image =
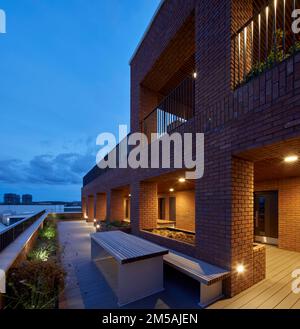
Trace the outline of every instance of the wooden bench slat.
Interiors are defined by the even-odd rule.
[[[122,263],[126,263],[133,262],[139,260],[167,254],[168,250],[150,242],[129,234],[119,231],[115,231],[111,232],[105,232],[95,233],[91,235],[91,238],[98,243],[105,249],[115,257],[118,261]]]

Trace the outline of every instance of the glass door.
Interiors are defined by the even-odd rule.
[[[274,244],[277,244],[278,240],[278,191],[268,191],[266,192],[255,192],[255,196],[254,217],[254,228],[255,240],[259,242]]]

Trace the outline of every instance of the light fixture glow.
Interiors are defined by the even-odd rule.
[[[183,183],[187,180],[184,178],[179,178],[179,180],[177,180],[181,183]]]
[[[241,274],[245,272],[245,268],[243,264],[239,264],[236,268],[238,274]]]
[[[131,197],[131,194],[127,195],[130,197]]]
[[[92,220],[94,221],[95,224],[97,220],[96,219]]]
[[[96,227],[98,229],[100,229],[100,225],[98,223]]]
[[[170,188],[169,190],[170,192],[174,192],[174,188]]]
[[[194,79],[198,78],[197,77],[197,72],[194,72],[193,75]]]
[[[285,157],[284,161],[287,163],[292,163],[298,161],[299,157],[295,155],[293,155]]]

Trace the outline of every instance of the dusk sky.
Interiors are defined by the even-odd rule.
[[[7,34],[0,34],[0,203],[3,193],[32,193],[34,201],[49,200],[58,200],[67,201],[80,200],[80,190],[84,174],[95,165],[95,157],[98,149],[95,143],[98,134],[104,132],[117,133],[118,124],[129,124],[130,96],[130,77],[129,60],[161,0],[4,0],[0,0],[0,8],[6,12],[7,26]]]

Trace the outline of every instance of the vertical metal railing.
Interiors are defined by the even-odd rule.
[[[262,72],[292,55],[300,49],[299,35],[292,32],[292,25],[294,18],[292,18],[292,12],[300,5],[299,0],[271,0],[268,4],[258,10],[257,14],[253,17],[232,36],[233,62],[233,86],[237,87],[243,83],[258,75]]]
[[[141,123],[141,129],[143,133],[145,133],[149,141],[151,141],[151,137],[159,138],[165,134],[173,131],[181,125],[186,122],[194,116],[195,100],[195,78],[191,77],[188,77],[180,83],[180,85],[173,90],[169,95],[165,97],[163,101],[148,115],[144,119]]]

